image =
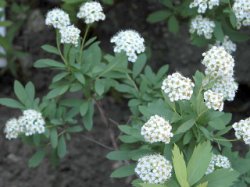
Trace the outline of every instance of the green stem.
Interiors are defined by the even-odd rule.
[[[135,82],[130,76],[127,72],[126,75],[128,79],[132,84],[136,90],[138,93],[139,91],[139,90]]]
[[[89,32],[90,25],[87,25],[84,35],[83,39],[82,40],[80,51],[80,54],[79,63],[81,63],[83,54],[83,50],[86,38],[87,38],[88,30]]]
[[[213,140],[219,141],[223,141],[230,142],[238,141],[238,139],[223,139],[217,138],[213,138]]]
[[[59,53],[61,58],[67,67],[69,67],[69,65],[67,61],[64,57],[63,55],[60,47],[59,34],[58,29],[56,32],[57,37],[56,35],[56,42]]]

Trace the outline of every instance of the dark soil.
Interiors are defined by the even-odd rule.
[[[13,110],[5,107],[0,107],[0,126],[1,130],[0,135],[0,144],[1,148],[0,157],[0,187],[110,187],[123,187],[130,186],[123,180],[112,180],[109,176],[114,167],[118,167],[121,163],[115,163],[106,159],[105,156],[110,150],[90,141],[89,138],[94,139],[109,147],[112,147],[106,126],[101,122],[99,114],[95,114],[95,120],[94,129],[90,132],[85,132],[80,134],[76,134],[68,144],[68,155],[63,159],[58,167],[53,167],[46,159],[37,169],[31,169],[27,167],[27,162],[33,152],[32,148],[25,145],[18,140],[12,141],[5,140],[2,130],[7,120],[12,117],[19,115],[20,111]],[[150,64],[156,69],[164,64],[169,64],[171,72],[178,70],[185,75],[191,76],[196,70],[202,68],[200,64],[201,54],[205,49],[196,48],[190,44],[186,24],[181,29],[181,34],[175,36],[167,31],[166,24],[162,23],[152,25],[144,21],[147,15],[154,10],[161,8],[153,2],[139,1],[135,3],[131,0],[126,1],[120,1],[111,8],[106,7],[107,12],[107,18],[104,23],[100,23],[92,33],[97,35],[102,42],[101,45],[107,51],[112,51],[109,41],[110,37],[118,31],[122,29],[130,28],[140,31],[152,50],[151,54]],[[55,0],[48,0],[38,4],[33,2],[32,15],[15,40],[15,45],[30,54],[19,61],[21,74],[18,78],[25,82],[31,79],[35,84],[39,96],[44,94],[51,79],[53,72],[45,70],[36,70],[31,68],[34,61],[48,56],[41,50],[40,46],[46,43],[54,43],[54,31],[42,26],[43,24],[43,18],[42,14],[52,7],[57,5]],[[236,55],[236,75],[241,84],[235,101],[226,104],[226,111],[233,112],[235,121],[250,115],[250,104],[249,99],[250,91],[249,84],[250,76],[249,72],[250,66],[248,62],[250,55],[249,51],[250,49],[249,43],[239,44],[239,49]],[[118,103],[109,97],[102,102],[105,110],[110,117],[120,123],[126,122],[129,117],[129,113],[125,103]],[[0,97],[8,97],[13,95],[12,87],[14,78],[7,74],[0,78]],[[112,128],[118,130],[113,124]]]

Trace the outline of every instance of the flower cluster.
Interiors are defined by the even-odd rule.
[[[145,51],[144,40],[140,35],[139,33],[133,30],[126,30],[118,33],[111,38],[111,43],[113,43],[115,44],[114,51],[115,53],[119,53],[123,51],[125,52],[128,58],[128,61],[133,62],[135,62],[137,59],[137,55]]]
[[[151,143],[160,142],[167,144],[170,142],[170,138],[173,137],[173,134],[171,133],[172,127],[169,123],[168,121],[167,121],[163,118],[157,115],[153,115],[155,116],[151,116],[149,120],[142,126],[141,130],[141,134],[147,142]]]
[[[100,20],[105,20],[105,14],[103,13],[103,9],[100,3],[98,2],[85,2],[80,8],[79,12],[77,13],[77,17],[83,19],[85,19],[84,20],[86,24],[90,24]]]
[[[231,41],[228,36],[225,36],[223,42],[219,41],[216,41],[215,45],[218,46],[223,46],[226,51],[231,54],[236,51],[236,44]]]
[[[78,44],[80,36],[80,30],[73,25],[69,26],[67,26],[63,28],[60,30],[61,38],[61,43],[70,44],[74,44],[72,45],[78,46]]]
[[[161,184],[167,181],[171,176],[172,166],[170,162],[163,156],[158,154],[153,155],[145,156],[139,159],[137,165],[135,169],[136,174],[140,177],[141,180],[147,183],[152,184]]]
[[[204,98],[206,106],[210,109],[212,109],[222,111],[224,106],[224,99],[223,94],[214,92],[210,90],[209,90],[204,93]]]
[[[243,139],[243,140],[246,144],[250,145],[250,118],[248,118],[244,120],[240,120],[239,122],[233,124],[233,127],[235,131],[235,135],[237,139]]]
[[[217,93],[223,94],[224,100],[233,101],[235,97],[236,93],[238,89],[238,85],[235,81],[234,77],[227,77],[216,80],[216,81],[212,87],[211,90]]]
[[[68,14],[62,10],[57,8],[56,8],[52,10],[47,13],[46,17],[45,24],[49,26],[53,26],[56,29],[61,29],[69,25],[70,25],[70,19]]]
[[[235,1],[232,8],[234,12],[237,19],[237,28],[239,29],[242,25],[245,26],[250,26],[250,1],[248,0],[235,0]]]
[[[16,118],[10,120],[6,123],[4,131],[7,139],[13,139],[17,138],[19,134],[23,134],[26,136],[30,136],[36,134],[41,134],[45,132],[45,122],[43,118],[41,113],[31,109],[23,111],[23,115],[17,119],[14,119]]]
[[[205,74],[210,76],[211,77],[215,78],[228,77],[232,77],[235,63],[234,65],[234,60],[232,56],[228,53],[226,51],[224,48],[225,47],[221,47],[213,46],[212,48],[205,53],[203,53],[204,58],[203,59],[201,63],[206,66]]]
[[[207,170],[205,174],[207,175],[213,172],[215,169],[220,168],[228,169],[231,168],[231,164],[228,158],[224,156],[220,155],[213,154]]]
[[[204,59],[202,60],[202,64],[205,65],[206,69],[205,68],[205,73],[211,80],[215,81],[215,82],[211,89],[214,92],[223,94],[224,99],[230,101],[234,99],[238,86],[234,79],[233,74],[234,76],[234,67],[235,65],[233,57],[221,46],[213,46],[210,50],[205,53],[203,53]]]
[[[176,72],[171,75],[168,75],[166,79],[163,82],[161,88],[168,96],[170,100],[171,101],[186,100],[190,100],[191,97],[193,93],[194,84],[190,79],[183,76],[179,73]]]
[[[207,8],[212,9],[213,9],[214,6],[219,6],[220,0],[194,0],[190,5],[189,7],[191,8],[198,7],[198,13],[205,13],[207,9]]]
[[[189,28],[190,33],[195,33],[195,32],[200,36],[204,35],[203,36],[207,39],[211,39],[212,38],[212,34],[214,31],[215,25],[214,21],[209,20],[211,19],[205,18],[204,18],[200,15],[197,16],[191,20],[190,30]]]

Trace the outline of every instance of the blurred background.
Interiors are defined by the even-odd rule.
[[[110,179],[109,175],[114,168],[118,167],[122,163],[115,163],[106,159],[105,156],[110,150],[89,140],[87,137],[92,137],[106,145],[111,146],[106,128],[100,121],[100,117],[96,113],[95,120],[95,128],[90,132],[75,136],[69,144],[68,155],[63,159],[58,167],[53,167],[46,159],[37,169],[29,169],[27,165],[27,161],[32,153],[32,149],[18,140],[10,141],[6,140],[3,135],[3,128],[7,120],[12,116],[17,116],[20,112],[4,107],[0,106],[0,123],[1,127],[0,138],[0,187],[83,187],[118,186],[123,187],[130,186],[124,181]],[[55,33],[53,29],[47,27],[44,23],[46,12],[55,7],[60,7],[66,10],[72,17],[72,21],[76,23],[78,27],[84,29],[83,24],[75,16],[79,6],[84,0],[77,0],[75,4],[73,0],[7,0],[7,5],[0,14],[2,19],[7,19],[0,26],[3,29],[1,34],[4,34],[5,26],[7,29],[5,36],[0,38],[0,46],[3,46],[5,55],[1,55],[0,58],[4,64],[4,58],[7,62],[7,68],[0,67],[0,97],[13,96],[12,86],[15,79],[25,82],[30,80],[34,82],[38,94],[43,95],[48,90],[48,86],[54,73],[48,70],[37,70],[32,67],[34,62],[38,59],[47,57],[56,58],[47,54],[41,50],[41,46],[45,44],[55,44]],[[151,24],[146,21],[146,17],[152,12],[163,7],[157,0],[103,0],[104,11],[107,17],[105,21],[98,23],[91,31],[90,35],[96,35],[101,42],[101,46],[104,51],[111,53],[112,47],[109,41],[112,36],[117,32],[123,29],[133,29],[139,31],[144,38],[148,49],[148,62],[156,71],[161,65],[169,64],[170,68],[170,72],[179,71],[184,75],[191,77],[197,69],[202,70],[202,66],[200,62],[202,58],[202,53],[207,50],[207,47],[196,47],[191,44],[188,31],[188,23],[182,23],[180,29],[179,34],[173,34],[168,31],[167,25],[164,21],[155,24]],[[236,98],[233,102],[226,103],[225,110],[233,113],[234,121],[250,116],[250,41],[237,43],[237,50],[234,54],[236,66],[235,71],[236,79],[239,84],[239,88]],[[129,116],[126,100],[118,99],[114,100],[113,97],[107,97],[102,104],[108,115],[120,123],[127,123]],[[240,145],[236,145],[236,149],[245,149]],[[246,33],[250,34],[250,30],[245,30]],[[4,3],[0,0],[0,5]]]

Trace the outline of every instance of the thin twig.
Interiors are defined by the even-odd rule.
[[[89,141],[97,144],[100,145],[100,146],[110,150],[114,150],[114,149],[100,142],[88,137],[84,135],[82,135],[85,139]]]

